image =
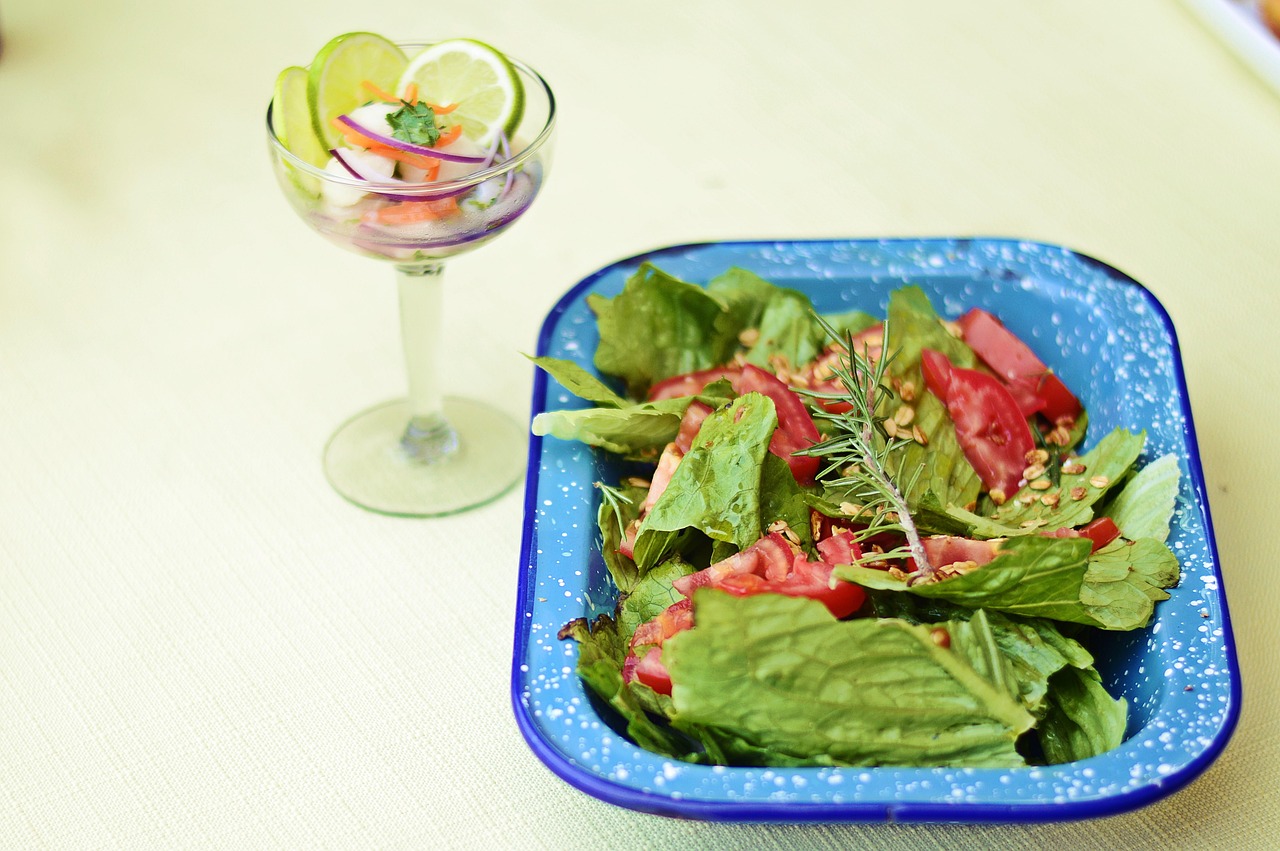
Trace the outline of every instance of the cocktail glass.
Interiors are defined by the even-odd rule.
[[[331,485],[351,503],[387,515],[423,517],[453,514],[487,503],[507,491],[519,479],[528,457],[525,429],[502,411],[479,400],[442,395],[439,345],[443,319],[442,276],[446,260],[486,244],[505,231],[524,214],[542,188],[551,163],[556,110],[553,92],[539,73],[521,61],[511,60],[524,88],[525,105],[520,123],[512,134],[495,140],[490,162],[463,176],[431,183],[371,182],[319,168],[294,155],[277,138],[268,108],[267,125],[271,156],[277,181],[294,210],[313,229],[343,248],[392,265],[398,285],[401,329],[408,390],[407,397],[374,406],[342,424],[324,448],[324,470]],[[378,217],[377,210],[405,204],[420,205],[409,209],[442,208],[442,214],[407,223]],[[342,206],[325,199],[336,195],[373,192],[354,205]],[[408,56],[427,45],[401,44]]]

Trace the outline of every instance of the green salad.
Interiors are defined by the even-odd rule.
[[[1075,393],[994,315],[976,308],[951,321],[939,316],[922,289],[908,285],[891,294],[885,317],[857,311],[822,316],[804,295],[736,267],[699,286],[645,263],[616,297],[588,296],[600,330],[593,373],[568,360],[533,359],[587,406],[537,415],[534,433],[587,443],[619,458],[620,480],[598,483],[600,549],[619,595],[614,613],[568,623],[560,637],[578,642],[578,673],[590,689],[615,710],[635,743],[665,756],[697,763],[782,766],[1007,766],[1068,762],[1114,749],[1125,735],[1127,702],[1108,693],[1087,646],[1092,633],[1143,628],[1180,573],[1166,540],[1179,484],[1177,458],[1143,459],[1144,435],[1117,428],[1080,451],[1089,418]]]

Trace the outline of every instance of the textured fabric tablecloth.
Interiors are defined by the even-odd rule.
[[[651,3],[543,2],[329,4],[291,0],[194,4],[143,0],[5,0],[0,61],[0,848],[844,848],[1267,848],[1280,836],[1277,621],[1274,428],[1280,379],[1273,343],[1280,318],[1280,99],[1174,0],[925,4],[655,0]],[[403,388],[392,273],[323,242],[289,211],[269,171],[263,117],[277,71],[308,60],[330,36],[358,28],[406,38],[479,36],[540,67],[557,91],[562,112],[555,166],[543,198],[510,235],[448,267],[447,390],[483,396],[526,418],[537,329],[548,309],[577,280],[615,259],[666,244],[722,238],[1005,235],[1065,244],[1111,263],[1145,284],[1170,312],[1179,334],[1246,691],[1240,725],[1225,753],[1198,781],[1147,808],[1099,821],[1031,826],[737,826],[665,819],[605,805],[556,779],[527,748],[512,718],[509,683],[522,513],[521,490],[456,519],[420,521],[376,517],[346,504],[325,484],[318,453],[339,421]]]

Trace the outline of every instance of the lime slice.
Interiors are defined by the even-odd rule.
[[[319,51],[309,68],[308,97],[315,135],[324,142],[326,149],[336,145],[342,135],[333,126],[333,119],[371,100],[373,96],[362,84],[365,80],[386,91],[391,92],[405,68],[407,60],[400,48],[383,37],[368,32],[354,32],[335,37]]]
[[[397,90],[402,93],[412,82],[417,84],[419,98],[438,106],[456,105],[456,109],[441,118],[461,124],[463,134],[480,145],[488,145],[500,131],[510,136],[518,125],[524,109],[523,86],[513,66],[501,53],[486,44],[470,39],[452,39],[429,46],[411,60],[400,78]]]
[[[272,129],[280,143],[289,151],[311,165],[323,168],[328,159],[327,151],[315,134],[307,95],[308,71],[301,67],[293,66],[283,70],[277,77],[272,104]]]

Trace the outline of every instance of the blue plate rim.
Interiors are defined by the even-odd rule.
[[[549,310],[539,331],[536,352],[545,355],[560,316],[600,279],[665,255],[717,248],[784,248],[788,246],[931,245],[979,244],[1035,247],[1065,253],[1138,290],[1170,338],[1174,380],[1185,423],[1190,484],[1202,506],[1206,544],[1219,585],[1223,653],[1229,664],[1230,700],[1213,740],[1195,757],[1175,771],[1138,788],[1112,796],[1071,801],[1014,803],[854,802],[831,803],[744,801],[669,796],[635,789],[588,770],[546,740],[522,699],[526,675],[521,668],[529,642],[525,616],[537,576],[533,555],[534,523],[525,522],[521,538],[521,578],[518,584],[510,696],[518,729],[535,755],[557,776],[573,787],[614,805],[661,816],[741,823],[850,823],[899,822],[1048,823],[1110,816],[1139,809],[1176,792],[1195,780],[1222,754],[1238,724],[1244,695],[1227,598],[1221,583],[1221,567],[1177,332],[1168,311],[1147,287],[1112,264],[1069,246],[1025,238],[968,236],[903,236],[891,237],[739,239],[694,241],[660,246],[620,258],[592,272],[566,291]],[[536,509],[543,437],[530,435],[523,517],[532,518]],[[539,401],[547,395],[547,373],[535,368],[529,418],[540,412]]]

